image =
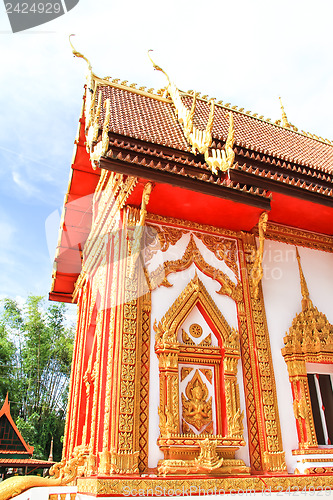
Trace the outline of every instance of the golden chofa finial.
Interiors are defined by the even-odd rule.
[[[70,36],[69,34],[69,42],[71,46],[73,55],[79,58],[82,58],[87,62],[89,71],[91,72],[92,71],[92,67],[90,61],[81,53],[76,50],[73,45],[71,39],[72,36],[75,36],[75,34],[71,34]]]
[[[170,79],[169,77],[165,71],[159,66],[155,63],[150,54],[152,51],[153,53],[153,49],[149,49],[148,52],[148,56],[151,62],[152,63],[155,70],[160,71],[165,75],[169,83],[170,85],[171,83]]]
[[[290,128],[291,126],[289,122],[288,121],[287,116],[284,109],[282,102],[281,97],[279,97],[281,110],[282,114],[282,126],[287,127],[285,128]]]

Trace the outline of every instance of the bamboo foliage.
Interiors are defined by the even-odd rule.
[[[0,397],[4,398],[8,391],[13,416],[17,421],[18,427],[28,434],[29,439],[35,441],[28,443],[35,446],[38,455],[47,459],[49,448],[49,444],[53,435],[55,444],[55,452],[61,449],[60,440],[64,422],[73,343],[73,329],[66,327],[65,308],[64,304],[53,304],[46,307],[42,297],[34,296],[29,296],[24,305],[20,307],[17,302],[11,299],[4,299],[2,314],[0,318],[0,328],[7,343],[5,352],[9,353],[5,359],[0,345]],[[1,368],[1,363],[7,365],[7,370],[2,375]]]

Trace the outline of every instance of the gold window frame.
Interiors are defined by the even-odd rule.
[[[179,371],[178,366],[179,362],[215,364],[223,363],[226,412],[227,425],[224,434],[210,435],[208,439],[214,439],[217,451],[223,456],[233,458],[236,450],[245,444],[243,437],[243,413],[240,409],[239,390],[237,380],[237,364],[240,357],[240,349],[238,333],[230,327],[199,278],[195,276],[186,287],[172,305],[160,322],[154,325],[156,334],[155,351],[159,360],[159,372],[160,394],[159,416],[160,436],[158,442],[159,447],[163,451],[165,459],[191,459],[198,456],[203,441],[207,438],[207,434],[181,434],[180,425],[179,396]],[[221,337],[223,348],[195,346],[180,344],[177,340],[177,333],[182,324],[196,305],[205,311],[214,329]]]

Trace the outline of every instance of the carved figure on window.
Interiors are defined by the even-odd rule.
[[[187,423],[192,425],[199,431],[207,424],[212,421],[212,397],[207,401],[209,394],[207,387],[203,382],[197,369],[192,379],[188,384],[185,390],[186,398],[182,393],[182,408],[183,418]]]

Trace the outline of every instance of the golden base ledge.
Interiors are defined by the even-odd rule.
[[[269,495],[274,492],[279,493],[286,492],[297,494],[306,493],[310,494],[316,490],[324,493],[333,491],[333,475],[322,474],[306,475],[287,474],[277,476],[261,475],[217,477],[199,476],[171,477],[125,476],[77,478],[78,493],[87,494],[98,497],[111,496],[137,497],[142,496],[189,496],[194,495],[236,493],[242,494],[255,492]]]
[[[292,450],[292,455],[295,456],[299,455],[322,454],[333,454],[333,447],[329,448],[322,447],[324,448],[310,448],[306,449],[306,448]],[[318,461],[320,460],[319,458]]]

